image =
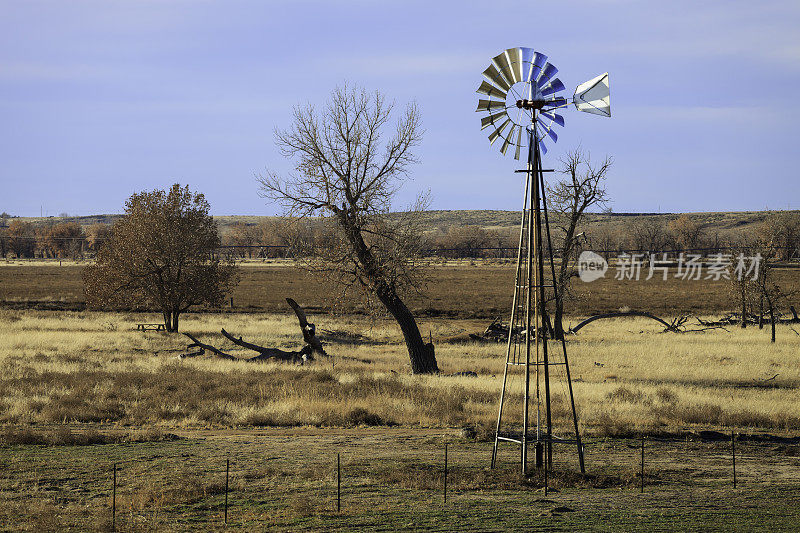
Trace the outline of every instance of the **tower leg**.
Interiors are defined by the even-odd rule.
[[[507,342],[506,364],[504,369],[503,384],[498,410],[498,417],[496,426],[495,439],[492,453],[491,464],[491,468],[494,468],[496,464],[503,410],[506,392],[509,366],[511,363],[512,346],[515,341],[514,336],[514,326],[519,315],[518,308],[523,296],[520,292],[522,273],[522,267],[524,258],[523,253],[525,244],[526,230],[526,224],[528,204],[528,199],[531,182],[529,178],[526,182],[522,214],[520,224],[520,231],[515,279],[515,286],[510,319],[509,324],[509,330]]]
[[[564,362],[573,421],[578,454],[580,471],[585,475],[584,449],[581,440],[574,398],[573,388],[571,380],[571,376],[566,347],[566,340],[562,331],[561,340],[562,350]],[[556,274],[552,252],[552,243],[550,230],[546,196],[543,177],[543,172],[541,172],[541,159],[539,162],[539,179],[542,192],[541,196],[547,237],[549,250],[551,251],[549,258],[553,283],[554,299],[558,302],[558,284],[556,280]]]

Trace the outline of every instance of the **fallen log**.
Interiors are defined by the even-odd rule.
[[[218,357],[226,360],[252,362],[262,362],[270,360],[282,361],[303,364],[314,359],[312,355],[313,350],[310,346],[306,345],[299,351],[286,351],[275,348],[269,348],[243,341],[241,337],[237,339],[222,329],[222,334],[233,343],[248,349],[258,352],[259,355],[247,358],[239,358],[220,350],[212,345],[200,342],[197,338],[188,333],[182,333],[193,341],[187,348],[199,347],[199,351],[180,355],[179,358],[195,357],[204,354],[206,349]]]
[[[206,350],[223,359],[240,361],[257,362],[271,360],[283,361],[302,364],[314,360],[313,354],[316,353],[327,356],[322,344],[316,336],[316,329],[314,324],[309,322],[303,309],[298,303],[291,298],[286,298],[287,303],[292,307],[298,319],[305,344],[300,351],[287,351],[276,348],[265,347],[252,343],[243,340],[241,336],[237,338],[230,334],[224,328],[220,331],[224,337],[239,346],[256,352],[260,355],[248,358],[235,357],[209,344],[202,343],[195,337],[187,333],[183,333],[193,341],[188,345],[187,349],[198,347],[198,351],[180,355],[179,358],[188,358],[204,355]]]
[[[261,361],[270,359],[274,359],[302,364],[307,361],[314,361],[312,354],[314,350],[310,345],[306,345],[299,351],[285,351],[275,348],[270,348],[261,346],[245,341],[240,337],[236,338],[223,328],[221,332],[224,337],[235,344],[259,353],[259,355],[246,360],[249,361]]]

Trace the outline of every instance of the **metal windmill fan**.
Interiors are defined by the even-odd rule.
[[[502,140],[500,151],[504,156],[511,145],[515,147],[514,157],[518,160],[523,148],[530,142],[528,137],[536,137],[542,154],[548,152],[544,141],[549,138],[554,144],[558,138],[554,125],[565,126],[564,117],[554,111],[568,106],[568,99],[559,95],[565,88],[560,79],[554,77],[559,70],[547,60],[547,56],[530,48],[519,47],[508,49],[493,58],[492,63],[483,73],[484,79],[477,91],[489,99],[479,99],[477,112],[489,113],[481,121],[481,129],[492,128],[489,138],[490,144],[494,144],[498,139]],[[608,72],[578,86],[571,101],[579,111],[611,117]],[[524,128],[530,135],[522,135]]]

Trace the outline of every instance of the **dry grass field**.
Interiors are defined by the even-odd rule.
[[[318,327],[332,332],[323,336],[333,356],[303,367],[223,361],[212,358],[176,359],[187,350],[185,336],[136,331],[135,323],[156,319],[140,314],[28,311],[0,311],[0,358],[4,372],[0,380],[0,424],[83,422],[172,427],[213,427],[290,425],[347,426],[363,424],[450,427],[468,425],[489,428],[495,419],[505,345],[464,342],[465,334],[483,330],[484,320],[425,319],[420,327],[435,340],[442,376],[411,376],[401,335],[392,321],[361,316],[314,316]],[[769,344],[767,331],[754,328],[678,334],[661,332],[656,322],[640,319],[621,319],[591,324],[568,341],[579,416],[586,432],[602,435],[671,431],[690,426],[756,428],[779,431],[800,429],[797,401],[800,384],[800,336],[788,327],[779,327],[777,343]],[[297,349],[300,343],[299,329],[293,315],[187,314],[183,329],[234,354],[245,354],[221,337],[221,327],[258,344]],[[553,387],[556,421],[568,428],[565,390],[561,384]],[[475,371],[479,377],[447,377],[460,371]],[[512,393],[521,394],[519,379],[513,379]]]
[[[793,531],[800,527],[800,446],[797,441],[762,440],[764,432],[781,437],[797,435],[800,424],[797,401],[800,378],[800,335],[780,326],[776,345],[757,329],[662,334],[654,321],[620,319],[589,325],[568,341],[587,456],[587,476],[578,475],[573,446],[557,447],[547,497],[541,471],[524,480],[517,472],[518,448],[502,446],[497,470],[487,469],[491,452],[489,433],[495,416],[504,347],[457,340],[485,326],[485,320],[429,318],[420,323],[435,341],[443,376],[411,376],[397,328],[391,322],[358,315],[311,317],[324,330],[331,357],[303,366],[222,361],[211,358],[176,359],[187,350],[184,336],[135,330],[135,323],[156,318],[140,313],[63,312],[7,309],[0,311],[0,527],[1,531],[111,531],[112,467],[117,464],[116,531],[169,531],[538,530],[576,531],[687,530],[748,530]],[[262,344],[296,348],[300,337],[295,318],[287,314],[187,314],[183,328],[238,355],[244,352],[221,341],[220,327]],[[738,489],[732,489],[730,443],[704,439],[701,430],[734,428],[742,436],[737,448]],[[569,428],[561,385],[554,387],[556,429]],[[638,433],[648,434],[644,494],[640,492]],[[336,453],[342,454],[343,509],[336,511]],[[448,501],[443,503],[443,444],[449,444]],[[230,460],[228,525],[224,525],[225,461]],[[478,439],[466,438],[459,426],[474,428]],[[462,370],[474,370],[479,377],[447,376]],[[514,380],[514,400],[519,401],[519,379]]]

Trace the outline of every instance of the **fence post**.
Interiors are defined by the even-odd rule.
[[[337,513],[341,511],[341,470],[340,453],[337,453]]]
[[[545,457],[544,466],[544,492],[545,496],[547,496],[549,492],[548,466],[548,463]]]
[[[731,430],[731,445],[732,455],[733,477],[733,486],[735,489],[737,485],[736,472],[736,466],[735,443],[735,439],[734,430]]]
[[[224,514],[224,522],[227,526],[228,518],[228,502],[229,480],[229,458],[226,458],[226,467],[225,490]]]
[[[645,445],[645,438],[642,434],[641,447],[641,471],[640,473],[641,477],[641,481],[640,492],[643,493],[644,491],[644,475]]]
[[[116,501],[116,496],[117,474],[117,463],[114,463],[113,468],[113,478],[112,501],[112,531],[115,531],[115,523]]]
[[[447,503],[447,486],[448,464],[448,445],[449,444],[445,443],[444,466],[444,483],[443,487],[444,495],[444,502]]]

